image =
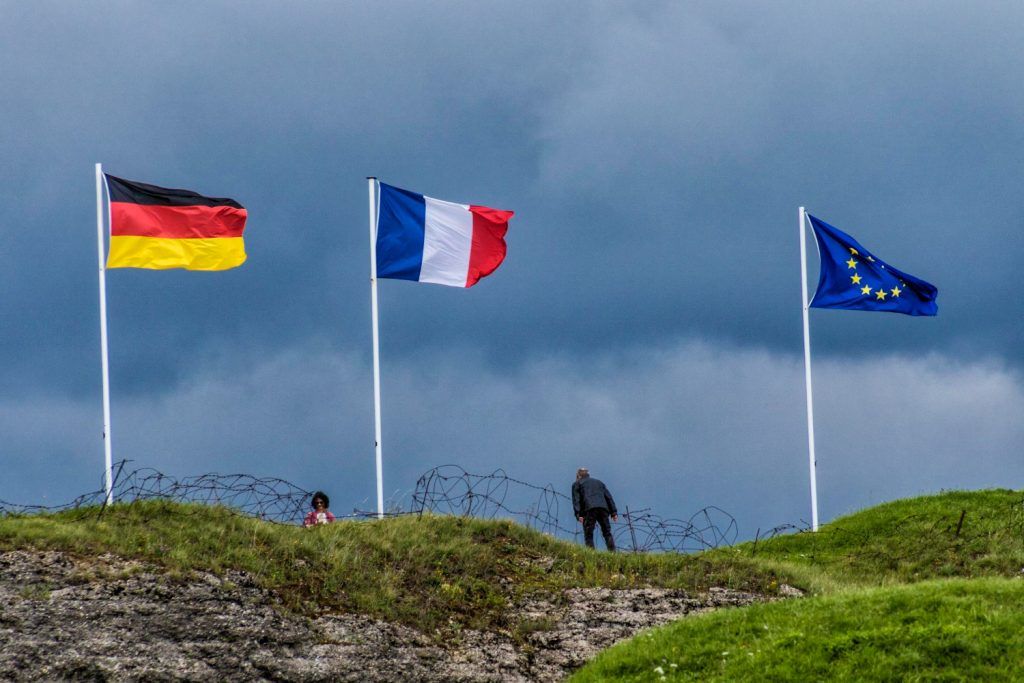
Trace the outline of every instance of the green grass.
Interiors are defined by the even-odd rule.
[[[953,579],[874,589],[858,589],[819,598],[771,603],[686,618],[603,652],[571,679],[575,683],[606,681],[1020,681],[1024,672],[1024,584],[1020,580],[987,578],[975,580]]]
[[[896,582],[901,583],[948,577],[1013,576],[1024,566],[1024,493],[1007,490],[989,490],[972,492],[952,492],[891,502],[840,518],[821,527],[819,532],[783,536],[757,543],[747,543],[725,551],[773,563],[809,577],[823,573],[829,582],[837,582],[841,585],[873,585]]]
[[[567,588],[586,586],[628,587],[661,586],[699,590],[714,585],[766,591],[776,578],[747,560],[726,558],[711,564],[698,557],[599,552],[559,540],[507,521],[489,521],[443,516],[411,516],[369,521],[345,521],[311,529],[262,522],[222,508],[157,501],[136,503],[50,514],[0,517],[0,549],[34,548],[63,550],[88,559],[106,552],[154,563],[176,576],[200,569],[217,573],[233,568],[249,572],[261,586],[279,592],[287,608],[309,614],[337,611],[358,612],[406,624],[443,637],[465,628],[500,630],[519,637],[546,625],[511,623],[507,606],[530,595],[557,596]]]
[[[707,562],[745,559],[812,593],[809,597],[688,618],[636,638],[602,653],[573,677],[573,683],[591,681],[788,681],[828,680],[869,681],[1024,681],[1024,493],[1005,490],[955,492],[891,502],[835,520],[815,533],[799,533],[705,553]]]
[[[1024,680],[1024,493],[1004,490],[945,493],[888,503],[832,521],[816,533],[791,534],[692,555],[606,553],[559,540],[510,522],[434,516],[341,522],[312,529],[263,522],[219,507],[152,501],[48,514],[0,516],[0,549],[60,549],[88,562],[104,553],[150,562],[177,578],[198,571],[246,570],[262,587],[278,592],[285,608],[304,614],[358,612],[408,625],[445,640],[468,628],[498,631],[520,642],[555,625],[545,618],[515,622],[507,606],[532,595],[556,601],[566,589],[580,587],[669,587],[698,592],[717,585],[775,596],[783,582],[807,591],[809,596],[690,617],[609,649],[579,672],[574,680],[748,680],[755,681],[855,680],[859,681]],[[80,580],[102,580],[101,562],[94,576],[85,571]],[[48,599],[45,589],[32,599]]]

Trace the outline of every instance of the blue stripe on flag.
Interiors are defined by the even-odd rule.
[[[423,196],[380,182],[380,199],[376,243],[377,274],[379,278],[401,279],[419,281],[423,256],[425,229],[425,202]]]

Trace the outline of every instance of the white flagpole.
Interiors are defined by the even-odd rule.
[[[106,292],[104,241],[105,224],[103,218],[103,192],[104,178],[101,164],[96,162],[95,167],[99,281],[101,336],[101,350],[103,405],[104,416],[103,435],[105,454],[105,478],[106,504],[110,506],[113,502],[112,450],[111,437],[109,371],[107,325]]]
[[[805,371],[806,397],[808,422],[808,436],[812,526],[812,531],[818,531],[818,514],[816,480],[816,467],[811,369],[809,321],[809,308],[807,280],[806,245],[806,214],[804,206],[799,208],[801,275],[803,318],[803,332]]]
[[[372,322],[373,362],[374,396],[375,424],[375,444],[378,518],[382,519],[384,515],[382,468],[381,421],[380,376],[379,361],[378,305],[376,261],[377,199],[377,178],[368,176],[370,244],[371,300]]]

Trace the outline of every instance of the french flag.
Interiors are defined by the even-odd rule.
[[[379,278],[401,279],[459,287],[470,287],[497,269],[506,256],[505,235],[514,212],[449,202],[428,197],[380,182],[376,243],[376,273]]]

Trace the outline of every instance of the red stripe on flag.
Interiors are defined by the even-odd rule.
[[[508,228],[508,222],[515,213],[511,211],[505,211],[479,206],[471,206],[469,208],[473,218],[473,231],[466,287],[474,285],[481,278],[490,274],[499,267],[506,255],[507,249],[504,237]]]
[[[119,202],[110,202],[111,236],[131,236],[186,239],[193,238],[225,238],[242,236],[247,216],[246,210],[227,206],[170,206],[148,205]]]

